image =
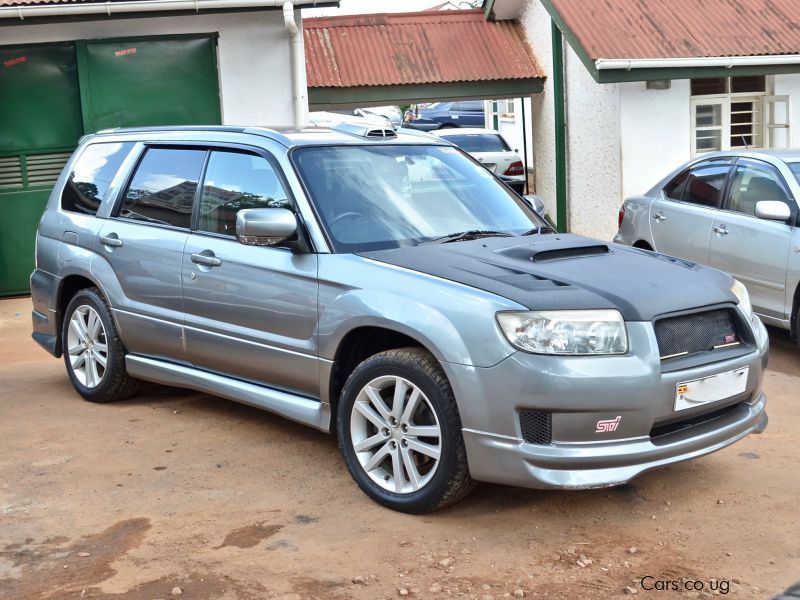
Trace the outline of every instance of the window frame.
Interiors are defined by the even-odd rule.
[[[726,201],[728,189],[731,181],[731,175],[735,167],[735,161],[734,157],[724,156],[705,159],[701,159],[694,163],[689,165],[682,169],[670,179],[661,189],[661,196],[664,201],[675,202],[690,206],[712,210],[721,210]],[[684,185],[680,200],[675,199],[667,195],[665,190],[672,182],[688,171],[688,176],[690,179],[694,170],[717,165],[727,165],[729,170],[721,192],[721,199],[718,206],[705,205],[684,200],[684,197],[689,181],[688,177]]]
[[[127,174],[124,183],[121,187],[109,215],[109,219],[118,220],[123,222],[179,231],[190,232],[198,199],[198,191],[208,159],[209,151],[206,143],[157,141],[153,142],[142,142],[142,147],[134,163]],[[195,190],[190,218],[190,227],[186,228],[168,224],[158,223],[124,217],[119,215],[133,179],[146,155],[150,149],[172,149],[176,150],[195,149],[203,149],[206,153],[198,178],[198,183]]]
[[[730,210],[730,196],[731,188],[735,175],[736,171],[740,166],[744,167],[748,167],[770,173],[776,180],[779,185],[786,195],[789,201],[787,204],[789,206],[791,215],[786,222],[772,221],[790,226],[795,223],[798,214],[797,203],[791,190],[785,178],[775,166],[768,162],[754,158],[744,157],[737,157],[733,164],[733,168],[728,177],[728,181],[726,185],[721,210],[729,214],[741,216],[761,221],[756,215],[739,211]]]
[[[267,151],[256,147],[239,144],[214,144],[207,147],[208,152],[202,168],[197,190],[194,200],[190,230],[191,234],[204,235],[224,239],[238,241],[235,234],[232,235],[198,229],[200,204],[210,159],[213,151],[242,154],[264,158],[272,168],[291,206],[291,210],[295,215],[298,221],[298,227],[304,224],[302,217],[290,186],[277,160]]]

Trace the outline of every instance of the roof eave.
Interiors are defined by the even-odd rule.
[[[595,80],[599,83],[631,82],[670,79],[680,79],[800,73],[800,55],[774,55],[731,57],[658,58],[638,59],[596,59],[590,72]]]

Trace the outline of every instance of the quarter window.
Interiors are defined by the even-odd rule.
[[[722,196],[730,166],[726,165],[707,165],[693,169],[690,174],[682,198],[684,202],[715,208],[720,208]]]
[[[113,179],[122,163],[132,148],[133,143],[96,143],[88,146],[82,153],[76,162],[62,193],[61,200],[62,209],[69,211],[95,215]]]
[[[666,196],[671,199],[681,201],[689,176],[689,170],[686,170],[673,179],[664,189]]]
[[[120,217],[182,228],[189,228],[196,189],[206,154],[206,150],[164,148],[150,148],[146,153],[136,170],[119,212]]]
[[[235,235],[236,214],[239,210],[253,208],[293,208],[272,165],[264,158],[260,156],[242,153],[219,151],[212,151],[208,164],[201,195],[197,230],[228,235]]]
[[[728,206],[729,210],[750,215],[755,215],[755,204],[759,201],[765,200],[780,201],[789,205],[789,199],[783,187],[775,174],[767,170],[747,165],[740,165],[736,169],[730,188]]]

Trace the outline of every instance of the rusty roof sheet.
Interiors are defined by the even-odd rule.
[[[457,11],[437,11],[310,18],[303,20],[308,87],[347,87],[543,78],[518,23],[510,21],[496,22],[486,21],[482,9]]]
[[[800,3],[796,0],[549,0],[591,59],[689,58],[793,54],[800,53]]]

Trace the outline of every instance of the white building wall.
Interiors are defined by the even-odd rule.
[[[774,95],[789,95],[789,121],[791,126],[790,131],[790,142],[789,146],[795,148],[800,148],[800,74],[787,74],[783,75],[775,75],[773,79],[774,85]]]
[[[610,241],[617,229],[617,215],[622,196],[619,102],[619,88],[617,84],[597,85],[573,50],[565,44],[565,83],[567,131],[568,227],[572,232]],[[534,51],[547,76],[544,93],[533,97],[533,119],[534,153],[536,164],[536,191],[543,199],[551,215],[555,216],[555,145],[554,100],[552,76],[551,25],[550,17],[539,1],[528,3],[519,17]]]
[[[622,198],[642,194],[651,188],[661,179],[691,157],[690,88],[689,80],[672,80],[670,90],[647,90],[645,82],[619,83],[619,102],[621,147]]]
[[[260,12],[217,14],[186,14],[181,16],[107,20],[3,27],[0,44],[9,45],[89,39],[202,33],[218,33],[218,65],[223,123],[231,125],[280,125],[293,123],[290,59],[290,39],[280,11],[258,11]]]

